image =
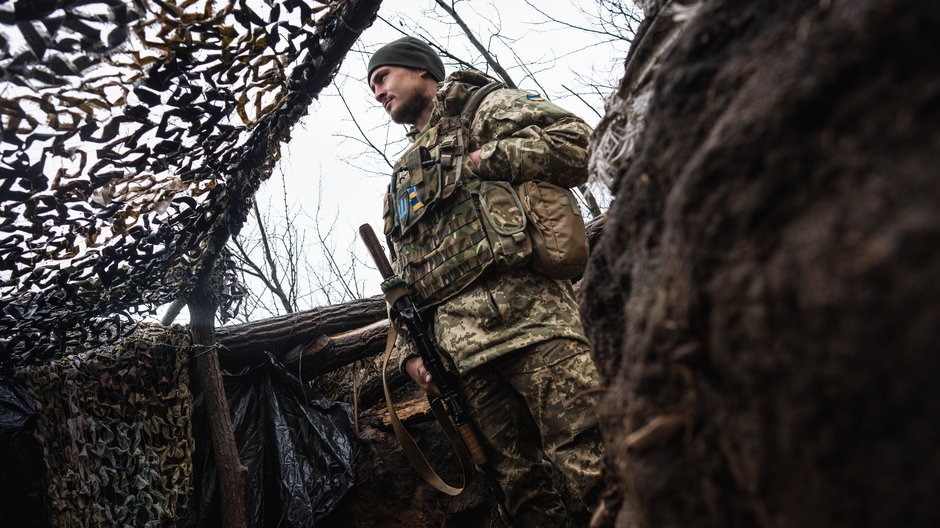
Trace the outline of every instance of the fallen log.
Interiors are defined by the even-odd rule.
[[[283,362],[291,372],[299,372],[301,379],[305,381],[348,365],[359,359],[374,356],[384,350],[389,324],[387,319],[354,330],[333,336],[321,335],[309,343],[295,347],[281,357]]]
[[[368,409],[380,404],[384,405],[384,395],[381,377],[377,375],[370,378],[367,382],[363,384],[359,394],[359,403],[360,409]],[[390,368],[386,375],[390,391],[394,394],[397,390],[411,382],[411,378],[396,368]]]
[[[318,308],[254,322],[220,327],[216,331],[216,337],[225,350],[220,356],[223,362],[227,364],[243,363],[250,361],[263,351],[269,351],[279,356],[287,353],[294,348],[309,342],[319,335],[331,335],[349,331],[349,329],[363,327],[387,317],[384,298],[380,295],[367,298]]]
[[[607,218],[607,212],[601,215],[596,217],[586,224],[585,228],[589,246],[593,249],[600,236],[603,231]]]

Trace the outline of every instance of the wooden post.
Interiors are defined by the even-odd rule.
[[[222,526],[236,528],[246,528],[245,488],[244,480],[247,469],[241,464],[223,384],[214,332],[214,321],[216,306],[210,295],[203,291],[197,293],[189,299],[190,322],[197,376],[202,386],[213,451],[219,483],[219,495],[221,503]]]

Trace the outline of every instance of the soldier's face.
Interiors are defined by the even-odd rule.
[[[370,78],[370,82],[375,98],[384,108],[394,122],[401,124],[416,124],[421,117],[433,103],[433,91],[428,94],[428,82],[422,74],[428,75],[421,70],[417,70],[396,66],[383,66],[376,69]]]

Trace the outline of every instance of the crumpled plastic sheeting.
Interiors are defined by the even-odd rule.
[[[189,334],[183,327],[166,328],[155,325],[142,325],[129,340],[108,348],[66,357],[46,364],[27,367],[18,372],[35,399],[38,410],[36,433],[46,464],[48,523],[53,526],[84,527],[165,527],[184,507],[191,480],[194,443],[191,432],[192,410],[188,368]]]
[[[224,377],[224,384],[242,464],[248,468],[246,480],[247,525],[252,528],[273,527],[311,527],[332,511],[354,483],[354,439],[353,412],[349,404],[305,396],[303,385],[276,359],[268,353],[265,361]],[[197,453],[194,458],[195,477],[189,515],[177,523],[177,527],[218,527],[221,521],[215,465],[210,454],[207,420],[201,418],[203,394],[195,389]]]
[[[24,386],[10,378],[0,375],[0,526],[23,528],[41,528],[46,526],[43,509],[43,492],[42,479],[43,469],[41,453],[33,436],[37,412],[32,398]]]

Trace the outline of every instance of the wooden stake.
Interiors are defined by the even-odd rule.
[[[219,495],[221,503],[222,526],[236,528],[246,528],[245,488],[244,480],[247,469],[241,464],[234,434],[231,417],[225,396],[214,333],[214,320],[216,307],[207,293],[200,292],[189,299],[190,322],[196,368],[196,372],[203,389],[206,413],[208,421],[219,483]]]

